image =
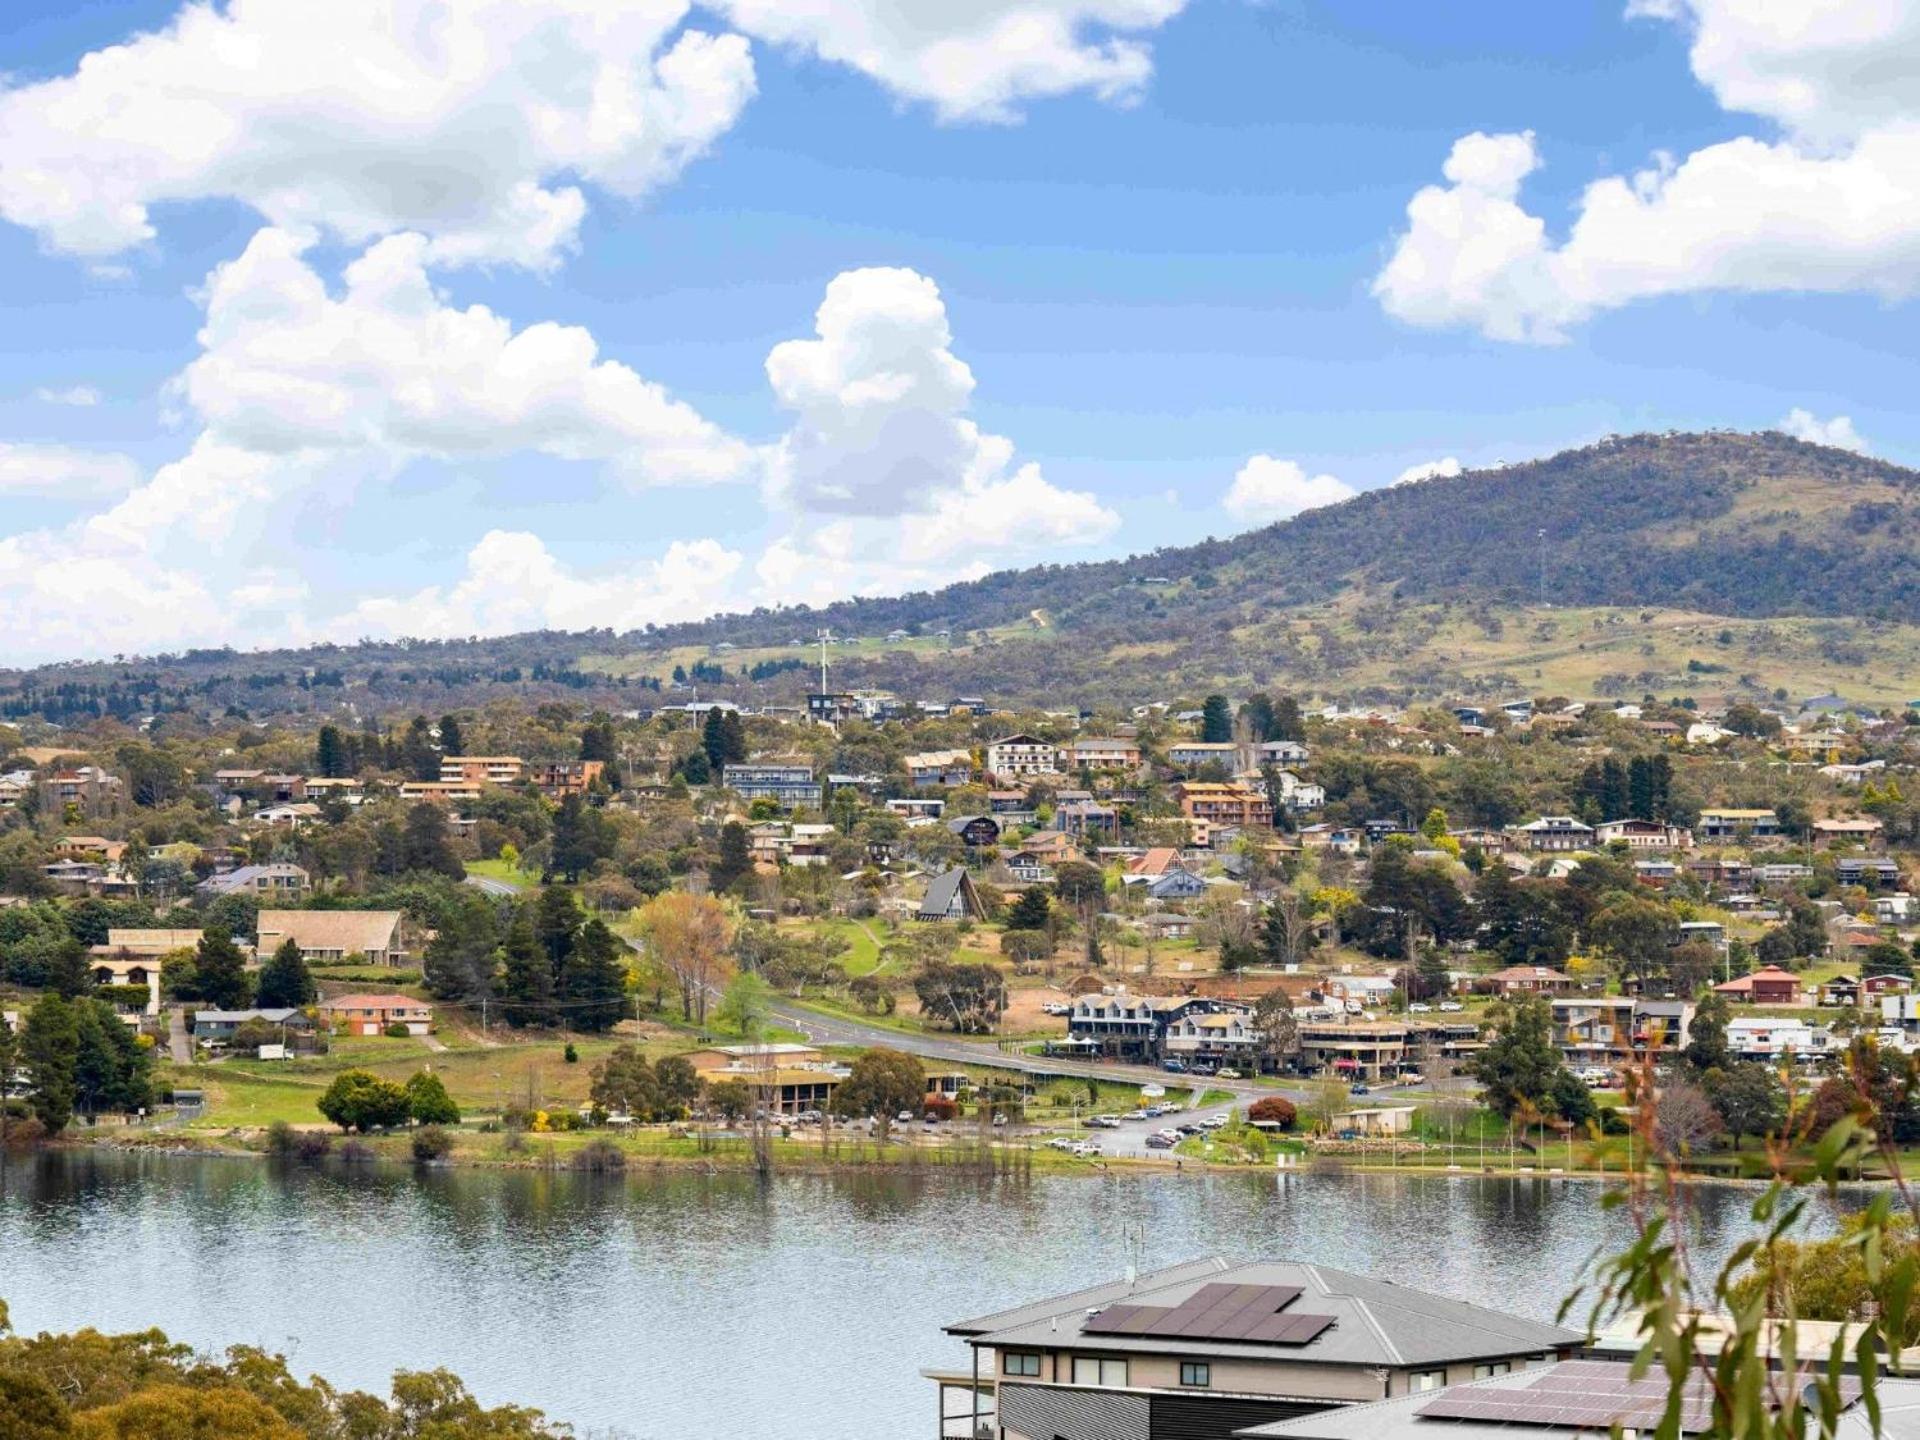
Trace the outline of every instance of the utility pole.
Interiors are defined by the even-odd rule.
[[[1542,608],[1547,607],[1547,530],[1541,527],[1537,532],[1539,551],[1538,561],[1539,573],[1539,603]]]

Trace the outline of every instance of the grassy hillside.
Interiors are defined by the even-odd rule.
[[[721,664],[734,683],[702,682],[702,692],[792,700],[815,682],[810,664],[750,685],[740,678],[751,665],[813,657],[791,643],[826,628],[852,642],[833,649],[835,684],[882,684],[910,694],[979,693],[1009,702],[1096,704],[1259,684],[1333,697],[1406,700],[1522,689],[1620,695],[1839,690],[1851,697],[1898,704],[1920,693],[1920,472],[1775,434],[1706,433],[1618,438],[1535,462],[1385,489],[1245,535],[1108,562],[1004,572],[930,593],[723,617],[632,634],[530,634],[483,641],[411,642],[252,654],[221,652],[0,674],[0,719],[175,708],[380,715],[476,704],[505,693],[627,707],[651,703],[679,665]]]

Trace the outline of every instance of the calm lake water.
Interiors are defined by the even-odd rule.
[[[1624,1217],[1601,1210],[1593,1183],[1451,1177],[1144,1174],[1003,1179],[920,1173],[781,1178],[764,1190],[749,1177],[676,1175],[617,1178],[541,1173],[282,1170],[260,1162],[79,1152],[13,1165],[0,1198],[0,1290],[20,1330],[160,1328],[198,1346],[254,1343],[286,1352],[298,1371],[381,1392],[393,1368],[451,1367],[486,1401],[533,1403],[589,1434],[693,1440],[775,1432],[805,1440],[892,1440],[933,1434],[934,1394],[921,1366],[962,1362],[966,1351],[938,1333],[940,1323],[1121,1274],[1134,1250],[1147,1267],[1205,1254],[1300,1256],[1548,1318],[1595,1245],[1624,1235]],[[1746,1231],[1747,1193],[1709,1189],[1699,1200],[1701,1254],[1720,1253]]]

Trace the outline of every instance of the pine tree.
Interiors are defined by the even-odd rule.
[[[198,999],[215,1009],[236,1010],[245,1007],[250,996],[251,984],[245,969],[245,957],[226,930],[218,925],[212,925],[205,929],[196,951],[194,985]]]
[[[753,870],[749,839],[745,827],[737,821],[730,821],[722,827],[719,839],[719,857],[709,873],[709,886],[716,894],[727,891]]]
[[[746,762],[748,755],[748,744],[743,718],[736,712],[729,711],[722,714],[721,731],[723,750],[723,763],[734,764]]]
[[[582,927],[562,972],[561,992],[568,1024],[577,1029],[591,1033],[603,1032],[619,1022],[625,1011],[626,971],[622,944],[602,921],[595,918]]]
[[[1306,735],[1304,719],[1297,700],[1290,696],[1283,696],[1274,702],[1274,718],[1268,740],[1304,741]]]
[[[680,776],[687,785],[705,785],[713,780],[712,767],[705,749],[696,749],[689,754],[681,764]]]
[[[294,1009],[313,1004],[317,995],[315,983],[297,943],[289,939],[282,943],[258,974],[256,1004],[263,1009]]]
[[[491,996],[495,989],[498,942],[497,923],[493,902],[477,897],[454,906],[444,915],[424,954],[423,977],[428,992],[437,998],[457,1000],[472,1003]]]
[[[1206,743],[1227,743],[1233,740],[1233,726],[1232,713],[1227,696],[1214,694],[1206,697],[1203,703],[1201,740]]]
[[[89,967],[87,948],[78,938],[69,937],[58,945],[46,965],[46,987],[66,999],[73,999],[88,993],[94,988],[94,980]]]
[[[726,739],[724,731],[724,713],[718,709],[708,710],[703,726],[702,739],[702,749],[705,753],[710,770],[717,771],[726,763]]]
[[[29,1106],[48,1133],[58,1133],[71,1121],[76,1097],[75,1076],[79,1047],[78,1020],[72,1003],[55,994],[46,994],[28,1012],[20,1043],[20,1057],[27,1071],[30,1085]]]
[[[452,756],[461,756],[467,753],[463,734],[456,717],[449,714],[442,717],[439,724],[439,747],[441,755]]]
[[[328,724],[322,726],[319,732],[316,749],[316,768],[321,776],[328,778],[343,778],[351,773],[349,750],[347,742],[340,729],[336,725]]]
[[[1021,894],[1009,911],[1007,917],[1007,929],[1012,930],[1045,930],[1051,918],[1051,904],[1044,888],[1038,885],[1029,885]]]
[[[535,936],[531,907],[522,905],[517,911],[502,950],[500,992],[507,1021],[516,1028],[551,1023],[553,1016],[553,971],[550,961]]]
[[[400,767],[414,780],[424,782],[438,781],[439,776],[439,753],[433,743],[430,726],[425,717],[416,715],[409,724],[399,751]]]
[[[406,816],[402,846],[402,866],[404,870],[440,874],[456,880],[464,878],[466,870],[453,849],[444,812],[440,806],[424,801],[413,806]]]

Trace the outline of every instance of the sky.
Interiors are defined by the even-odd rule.
[[[1908,463],[1917,460],[1912,292],[1920,281],[1920,0],[1481,0],[1453,6],[1410,0],[532,0],[10,0],[0,36],[0,663],[383,637],[646,626],[726,611],[926,588],[1010,566],[1100,558],[1238,532],[1373,489],[1648,429],[1771,428]]]

